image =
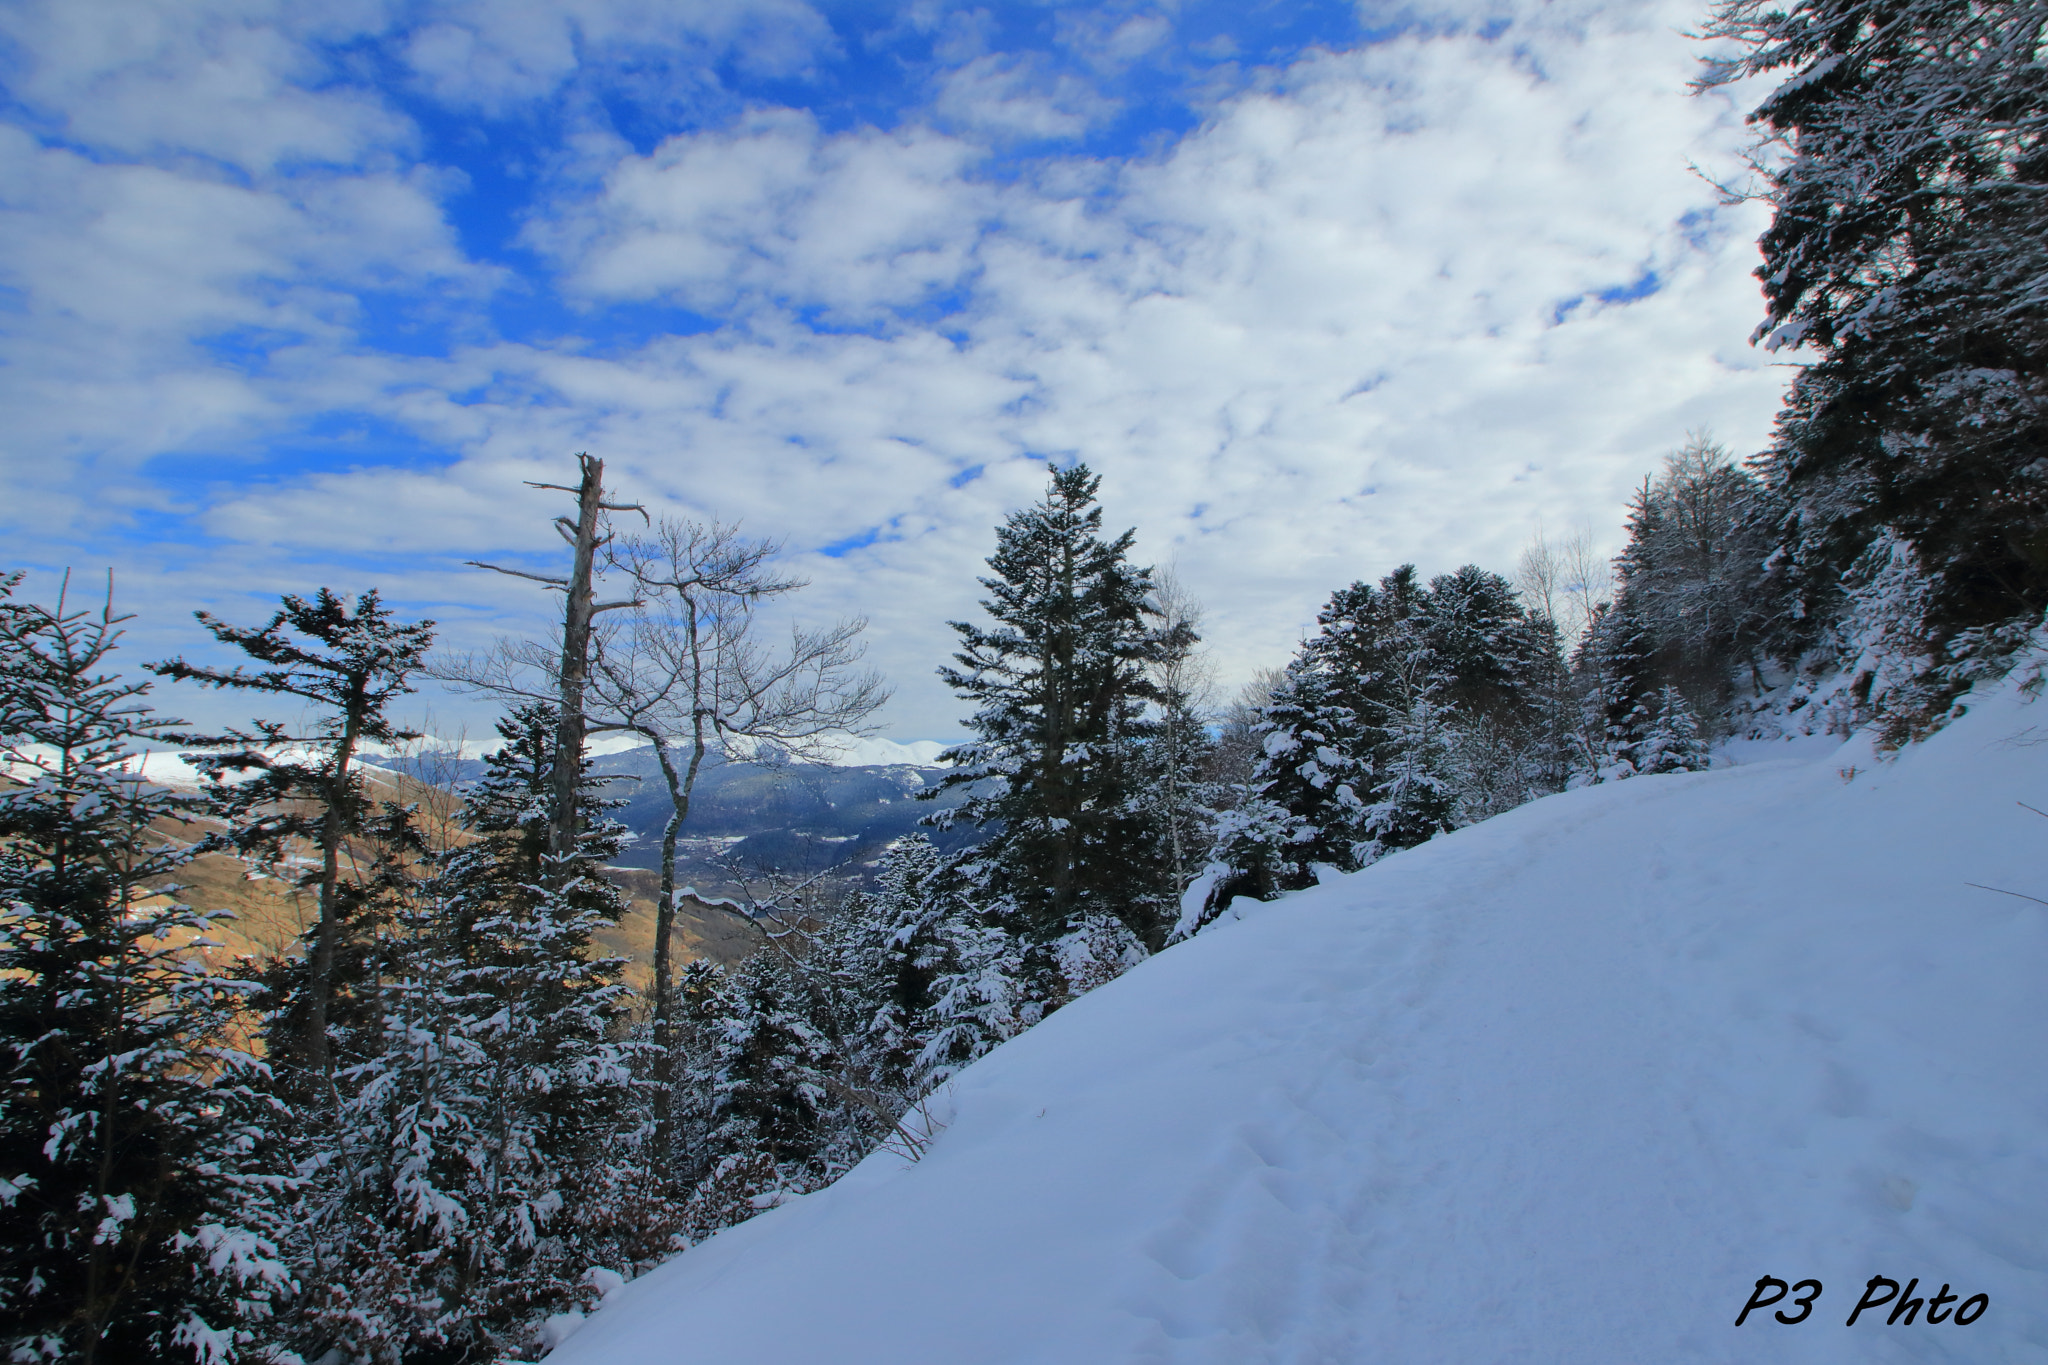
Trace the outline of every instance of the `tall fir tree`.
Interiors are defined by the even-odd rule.
[[[305,1218],[289,1245],[310,1289],[294,1320],[296,1339],[309,1359],[338,1348],[349,1359],[462,1361],[534,1358],[548,1317],[588,1307],[595,1295],[590,1269],[634,1269],[671,1250],[660,1191],[644,1186],[638,1144],[648,1136],[626,1045],[617,1036],[626,999],[621,960],[593,953],[592,935],[617,921],[624,903],[600,867],[617,852],[621,828],[604,818],[606,803],[587,767],[579,781],[579,816],[586,824],[568,860],[552,851],[556,722],[552,706],[534,703],[499,722],[501,745],[464,798],[452,832],[414,806],[385,805],[379,846],[415,851],[408,866],[386,866],[391,910],[378,936],[380,1046],[341,1072],[342,1120],[331,1150],[309,1174]]]
[[[1348,871],[1371,859],[1380,834],[1368,824],[1377,774],[1375,760],[1385,722],[1405,717],[1412,699],[1406,686],[1432,687],[1420,621],[1425,591],[1411,564],[1385,575],[1377,587],[1360,581],[1336,592],[1263,712],[1260,757],[1254,769],[1258,808],[1243,812],[1227,855],[1240,872],[1225,893],[1267,896],[1313,884],[1318,864]]]
[[[1613,603],[1600,605],[1575,658],[1575,669],[1583,683],[1585,774],[1594,779],[1622,778],[1636,772],[1641,747],[1654,723],[1661,684],[1655,668],[1654,640],[1626,592]]]
[[[1794,608],[1785,618],[1797,648],[1828,644],[1838,622],[1851,655],[1870,634],[1842,590],[1845,575],[1887,539],[1906,546],[1925,583],[1878,606],[1887,615],[1910,602],[1921,616],[1905,634],[1931,642],[1922,675],[1931,684],[1944,646],[1959,634],[2040,616],[2048,598],[2048,256],[2048,69],[2039,58],[2048,20],[2035,0],[1795,0],[1715,0],[1704,34],[1729,42],[1698,83],[1710,88],[1777,72],[1783,78],[1749,117],[1759,131],[1757,195],[1775,210],[1758,267],[1769,309],[1756,337],[1772,349],[1797,344],[1817,354],[1799,370],[1762,470],[1777,507],[1774,575]],[[1938,688],[1898,690],[1908,730],[1939,705]]]
[[[359,764],[365,744],[391,744],[419,738],[389,718],[389,705],[410,691],[433,639],[433,622],[399,623],[373,589],[351,601],[323,587],[312,599],[285,594],[279,611],[260,628],[239,627],[199,611],[195,616],[216,640],[243,652],[255,665],[223,668],[175,659],[149,667],[162,676],[221,689],[283,699],[314,711],[306,730],[268,719],[215,737],[186,736],[183,743],[206,751],[198,761],[211,778],[210,811],[229,828],[208,846],[285,865],[297,861],[295,845],[311,846],[318,858],[299,875],[299,885],[316,893],[317,910],[302,955],[279,961],[269,979],[275,995],[265,1031],[266,1050],[280,1078],[306,1102],[335,1106],[336,1036],[344,1039],[340,1064],[350,1064],[349,1035],[374,1050],[379,1026],[358,1011],[375,1006],[369,995],[350,994],[369,970],[371,885],[349,875],[349,844],[374,812]]]
[[[1143,746],[1156,730],[1147,708],[1161,697],[1146,671],[1168,643],[1150,621],[1150,573],[1127,562],[1134,533],[1103,539],[1098,477],[1079,464],[1053,473],[1045,499],[1011,515],[999,531],[983,606],[995,624],[952,623],[963,647],[940,676],[977,710],[966,722],[976,738],[950,751],[941,789],[964,788],[968,796],[955,815],[991,831],[974,862],[977,895],[1034,949],[1032,970],[1042,990],[1057,998],[1060,967],[1049,945],[1094,923],[1116,923],[1133,942],[1157,949],[1172,924],[1175,896],[1168,851],[1143,796]]]
[[[110,610],[46,609],[5,599],[18,578],[0,579],[0,761],[10,779],[0,793],[0,1347],[11,1361],[233,1361],[269,1359],[270,1313],[293,1287],[275,1246],[288,1179],[273,1135],[282,1115],[266,1096],[265,1065],[239,1044],[243,991],[199,960],[212,916],[177,903],[176,873],[193,855],[178,835],[188,804],[129,771],[135,753],[170,736],[141,700],[148,689],[109,670],[122,619]]]

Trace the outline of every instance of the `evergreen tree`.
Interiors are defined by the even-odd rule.
[[[172,836],[184,804],[126,770],[138,748],[170,737],[141,701],[148,688],[107,671],[123,619],[110,611],[50,610],[5,600],[19,577],[0,579],[0,761],[12,778],[0,795],[0,1346],[12,1361],[234,1361],[266,1358],[267,1317],[292,1286],[276,1251],[277,1198],[291,1183],[279,1172],[263,1064],[236,1044],[242,991],[198,960],[212,916],[175,903],[174,873],[193,855]]]
[[[1710,765],[1710,756],[1701,736],[1699,723],[1679,690],[1668,685],[1661,691],[1656,717],[1638,751],[1637,771],[1647,774],[1703,770]]]
[[[1432,657],[1434,673],[1444,681],[1441,702],[1469,721],[1484,718],[1506,730],[1522,735],[1535,729],[1541,721],[1541,687],[1557,649],[1554,625],[1522,608],[1513,585],[1499,575],[1468,564],[1454,572],[1433,578],[1419,606],[1421,632]]]
[[[1354,861],[1361,867],[1390,851],[1413,847],[1453,828],[1459,800],[1453,757],[1457,742],[1451,710],[1437,701],[1432,686],[1416,686],[1406,706],[1391,713],[1380,727],[1370,798],[1359,821],[1367,841],[1353,853]]]
[[[1154,731],[1144,746],[1142,788],[1148,810],[1148,822],[1163,842],[1163,859],[1176,897],[1192,880],[1207,860],[1213,824],[1223,794],[1216,791],[1210,773],[1216,744],[1210,735],[1206,711],[1213,684],[1207,660],[1199,649],[1200,606],[1171,569],[1155,572],[1159,649],[1148,670],[1158,693]]]
[[[1127,563],[1133,533],[1102,539],[1097,476],[1078,465],[1054,472],[1045,499],[1008,517],[989,562],[995,576],[981,579],[994,628],[955,622],[963,647],[940,676],[978,709],[968,722],[977,738],[948,752],[943,788],[964,787],[969,796],[955,814],[991,831],[974,860],[976,895],[1035,950],[1032,971],[1049,1000],[1063,994],[1050,944],[1098,920],[1114,921],[1150,948],[1163,944],[1177,893],[1163,842],[1143,796],[1143,744],[1157,732],[1146,706],[1160,697],[1145,668],[1167,645],[1149,623],[1150,574]]]
[[[1786,77],[1750,117],[1762,136],[1756,162],[1775,218],[1760,243],[1768,314],[1757,335],[1768,344],[1813,347],[1819,360],[1800,369],[1762,472],[1778,505],[1776,577],[1794,597],[1801,646],[1821,642],[1845,606],[1838,590],[1847,571],[1886,536],[1909,546],[1926,579],[1926,591],[1910,593],[1925,614],[1911,633],[1942,645],[1959,632],[2040,615],[2048,594],[2048,290],[2048,70],[2039,59],[2048,17],[2030,0],[1958,4],[1945,0],[1717,0],[1706,33],[1737,45],[1700,80],[1707,87],[1778,71]]]
[[[810,1017],[808,993],[777,952],[757,952],[729,976],[719,997],[710,1062],[713,1072],[713,1145],[721,1150],[760,1153],[775,1170],[777,1187],[797,1194],[818,1186],[848,1163],[833,1141],[838,1103],[826,1081],[840,1069],[830,1038]]]
[[[905,1100],[858,1084],[874,1080],[849,1056],[846,997],[832,969],[841,960],[828,943],[814,958],[799,957],[772,944],[727,974],[704,962],[691,963],[682,974],[678,1014],[684,1046],[678,1073],[677,1127],[687,1138],[685,1170],[695,1182],[683,1219],[689,1237],[700,1238],[833,1180],[865,1155],[891,1127]]]
[[[1313,885],[1318,864],[1354,871],[1386,848],[1370,817],[1380,747],[1386,742],[1385,726],[1405,724],[1416,690],[1436,687],[1421,621],[1425,592],[1410,564],[1385,576],[1377,588],[1360,581],[1338,591],[1318,617],[1318,625],[1265,708],[1260,758],[1253,772],[1262,809],[1245,813],[1230,852],[1234,866],[1259,870],[1241,891],[1271,893]]]
[[[1259,742],[1249,797],[1219,817],[1220,863],[1204,878],[1203,903],[1183,908],[1180,933],[1213,917],[1235,894],[1265,897],[1313,884],[1324,866],[1347,872],[1459,825],[1497,813],[1563,783],[1550,697],[1563,668],[1553,624],[1523,608],[1507,580],[1470,565],[1421,585],[1412,565],[1403,565],[1374,585],[1359,582],[1337,592],[1318,617],[1318,629],[1268,694],[1251,736]]]
[[[1786,640],[1783,605],[1764,567],[1773,550],[1771,523],[1777,508],[1753,474],[1732,464],[1724,448],[1698,433],[1666,459],[1664,469],[1647,491],[1658,512],[1649,533],[1624,554],[1624,584],[1656,639],[1659,672],[1691,700],[1690,704],[1711,714],[1726,707],[1739,680],[1764,690],[1758,666],[1774,639]]]
[[[230,829],[208,846],[285,863],[287,846],[297,840],[316,848],[319,862],[302,873],[300,885],[317,890],[318,906],[304,956],[279,963],[269,979],[275,995],[265,1029],[266,1048],[281,1081],[305,1098],[334,1104],[335,1032],[352,1032],[373,1050],[379,1033],[374,1018],[355,1018],[357,1008],[375,1008],[370,996],[349,997],[350,987],[365,976],[370,935],[367,885],[346,875],[347,846],[373,812],[358,763],[363,745],[418,739],[386,716],[388,706],[411,688],[432,640],[432,622],[399,624],[373,590],[352,603],[323,587],[311,600],[285,594],[280,610],[262,627],[244,629],[199,611],[196,618],[216,639],[245,653],[259,667],[222,669],[175,659],[149,667],[158,674],[211,687],[279,697],[316,708],[312,727],[302,733],[279,721],[256,721],[252,731],[233,730],[215,738],[186,737],[184,743],[212,751],[199,761],[213,779],[209,807]]]
[[[343,1112],[332,1151],[311,1174],[306,1222],[292,1246],[312,1287],[295,1327],[310,1356],[338,1348],[351,1357],[382,1360],[531,1358],[544,1319],[591,1303],[590,1269],[639,1263],[669,1250],[659,1193],[638,1184],[644,1124],[631,1086],[628,1048],[614,1037],[625,999],[621,960],[592,954],[592,935],[623,913],[621,895],[600,873],[622,835],[586,766],[577,807],[586,824],[568,860],[552,852],[556,720],[551,705],[533,704],[499,722],[503,743],[465,798],[456,839],[422,840],[418,807],[386,806],[380,846],[417,849],[425,860],[386,879],[396,908],[379,940],[381,1046],[342,1073]]]
[[[1594,779],[1626,777],[1637,770],[1641,747],[1654,723],[1660,683],[1654,665],[1654,642],[1625,591],[1616,602],[1598,609],[1574,664],[1586,688],[1584,706],[1588,766]]]
[[[943,1084],[959,1070],[1040,1019],[1045,1005],[1025,993],[1023,951],[1015,938],[956,899],[953,912],[940,920],[942,950],[931,987],[931,1004],[914,1036],[919,1046],[910,1075],[915,1089],[922,1093]]]
[[[1554,623],[1547,616],[1524,609],[1512,584],[1500,575],[1469,565],[1432,579],[1422,606],[1422,629],[1440,686],[1431,699],[1449,710],[1441,725],[1441,740],[1450,751],[1438,761],[1455,804],[1446,818],[1452,828],[1487,818],[1545,793],[1562,789],[1569,774],[1569,754],[1557,707],[1568,677]],[[1412,713],[1400,722],[1413,733],[1418,721]]]
[[[893,842],[879,858],[874,890],[850,897],[838,920],[841,960],[834,965],[842,970],[851,996],[849,1026],[850,1064],[861,1082],[875,1092],[900,1097],[898,1108],[923,1089],[920,1072],[921,1035],[935,1005],[937,984],[951,965],[951,929],[965,907],[959,896],[946,894],[950,870],[930,840],[919,832]]]

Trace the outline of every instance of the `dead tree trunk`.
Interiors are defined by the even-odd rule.
[[[580,481],[576,487],[530,482],[528,486],[572,493],[577,499],[576,518],[558,517],[553,524],[573,550],[571,572],[566,576],[539,575],[473,560],[471,565],[539,582],[563,591],[566,599],[561,653],[556,675],[558,716],[553,775],[553,807],[549,827],[549,851],[556,859],[573,857],[581,825],[579,794],[587,727],[585,703],[593,619],[601,612],[639,604],[636,598],[610,603],[596,603],[593,582],[596,551],[609,541],[602,514],[607,511],[637,511],[646,516],[645,508],[636,504],[613,504],[603,501],[603,461],[579,452]]]
[[[584,705],[591,627],[596,611],[592,580],[594,557],[598,542],[602,500],[603,461],[584,454],[578,456],[582,477],[577,492],[577,515],[572,530],[564,517],[556,522],[573,547],[573,565],[567,586],[562,656],[559,671],[559,709],[554,772],[554,816],[550,828],[550,851],[560,860],[573,856],[579,828],[578,792],[586,735]]]

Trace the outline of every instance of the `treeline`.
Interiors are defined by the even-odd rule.
[[[1220,708],[1204,688],[1198,610],[1170,580],[1131,563],[1132,535],[1105,535],[1095,476],[1077,464],[998,529],[982,607],[943,674],[973,713],[945,777],[977,842],[950,855],[915,837],[888,850],[872,889],[835,904],[769,877],[744,905],[762,946],[734,970],[673,961],[674,849],[706,754],[805,743],[860,724],[882,697],[845,622],[771,655],[746,636],[754,605],[799,586],[728,528],[666,524],[613,546],[598,463],[584,461],[565,576],[564,636],[441,667],[439,675],[503,699],[502,745],[475,784],[379,797],[364,777],[363,746],[411,739],[390,712],[426,669],[431,624],[398,622],[373,593],[292,598],[258,628],[201,618],[242,667],[163,662],[157,673],[286,705],[311,719],[201,737],[159,719],[112,663],[117,615],[0,597],[0,1337],[11,1360],[476,1362],[534,1358],[619,1281],[762,1209],[828,1182],[879,1146],[914,1161],[946,1120],[945,1080],[986,1051],[1248,898],[1274,898],[1565,787],[1704,767],[1721,737],[1869,727],[1895,745],[1942,723],[1968,685],[2023,658],[2048,604],[2048,430],[2043,421],[2048,88],[2038,7],[1722,0],[1708,30],[1734,46],[1703,85],[1781,69],[1790,76],[1759,109],[1758,192],[1778,210],[1763,244],[1769,339],[1809,347],[1769,449],[1745,463],[1692,438],[1640,487],[1608,585],[1586,559],[1536,545],[1513,578],[1472,565],[1425,579],[1410,565],[1335,591],[1293,659]],[[651,742],[670,801],[652,981],[641,991],[591,943],[625,908],[604,870],[623,834],[583,757],[586,734],[611,728]],[[215,973],[196,954],[217,915],[177,904],[179,867],[210,850],[270,871],[309,907],[304,939],[284,956]],[[215,780],[193,798],[138,781],[129,755],[167,745],[196,754]],[[629,586],[617,603],[592,595],[603,563]]]

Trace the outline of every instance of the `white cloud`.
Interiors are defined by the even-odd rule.
[[[660,295],[704,312],[725,309],[744,299],[781,298],[865,319],[878,308],[910,306],[960,280],[986,198],[964,178],[980,154],[973,146],[917,128],[893,135],[868,130],[825,138],[810,115],[790,110],[760,111],[719,132],[672,137],[647,156],[624,156],[609,170],[595,199],[564,204],[557,219],[535,226],[529,237],[565,263],[574,284],[589,297],[633,300]]]
[[[942,121],[1000,140],[1060,141],[1077,139],[1115,112],[1115,103],[1072,75],[1047,71],[1042,63],[1029,55],[985,54],[952,69],[941,78],[933,110]]]
[[[431,174],[393,170],[354,175],[317,174],[255,185],[147,165],[102,163],[68,150],[42,147],[16,129],[0,126],[0,281],[18,301],[0,343],[0,389],[11,415],[6,442],[13,479],[51,489],[74,472],[51,460],[89,461],[105,471],[78,490],[94,499],[85,516],[104,506],[108,479],[142,460],[209,441],[234,445],[262,426],[325,407],[341,351],[354,343],[362,292],[400,289],[420,304],[439,293],[473,295],[489,287],[496,273],[467,262],[441,217],[439,181]],[[236,358],[276,350],[260,367]]]
[[[0,9],[0,30],[28,56],[13,84],[15,96],[56,121],[68,139],[134,157],[213,160],[246,173],[262,174],[287,161],[350,165],[377,149],[410,142],[411,126],[369,94],[345,85],[316,89],[323,66],[305,40],[377,27],[381,6],[359,3],[323,4],[318,13],[267,0],[116,0],[88,5],[46,2]]]
[[[998,183],[979,148],[1001,104],[1044,137],[1102,115],[1039,71],[1020,75],[961,37],[951,98],[981,101],[952,125],[828,133],[803,112],[756,110],[717,130],[671,137],[647,154],[595,139],[530,231],[589,312],[594,337],[611,303],[662,300],[732,318],[717,331],[628,347],[478,341],[438,360],[352,350],[350,302],[369,283],[456,293],[490,287],[442,224],[435,181],[368,157],[349,175],[237,183],[170,167],[104,166],[21,139],[0,145],[7,256],[32,318],[9,357],[22,379],[14,448],[143,455],[345,407],[397,422],[451,455],[446,468],[328,470],[213,497],[203,520],[216,545],[148,585],[166,601],[238,600],[377,567],[388,593],[423,604],[464,644],[503,628],[546,629],[546,599],[522,585],[460,568],[461,558],[554,551],[551,500],[517,481],[559,477],[572,450],[603,453],[618,486],[649,503],[783,537],[814,584],[797,606],[809,618],[869,615],[874,659],[898,684],[897,736],[953,734],[960,709],[930,676],[952,647],[943,621],[971,614],[994,523],[1043,488],[1034,454],[1082,455],[1102,473],[1110,523],[1139,525],[1141,557],[1177,564],[1206,605],[1228,679],[1282,659],[1331,588],[1411,559],[1435,573],[1470,559],[1506,570],[1535,522],[1616,532],[1627,489],[1693,426],[1713,425],[1741,452],[1761,443],[1783,380],[1743,344],[1760,308],[1750,271],[1760,212],[1721,208],[1685,163],[1724,157],[1742,135],[1727,103],[1687,98],[1686,6],[1531,11],[1500,41],[1442,33],[1309,58],[1216,105],[1201,128],[1149,160],[1049,159]],[[542,6],[492,28],[484,10],[441,10],[448,28],[415,40],[419,72],[450,99],[507,100],[565,78],[549,24],[597,26],[591,11]],[[189,338],[240,327],[293,330],[305,339],[255,374],[208,362]],[[339,102],[335,138],[396,139]],[[1649,271],[1658,288],[1631,302],[1600,300]],[[44,487],[14,463],[11,486]]]
[[[727,59],[756,74],[801,78],[836,44],[829,25],[815,9],[799,0],[703,0],[683,6],[658,0],[532,0],[516,5],[487,0],[442,0],[425,8],[431,20],[409,33],[403,56],[420,84],[439,101],[496,113],[550,95],[582,69],[628,66],[652,54],[669,80],[688,80],[691,70]]]

